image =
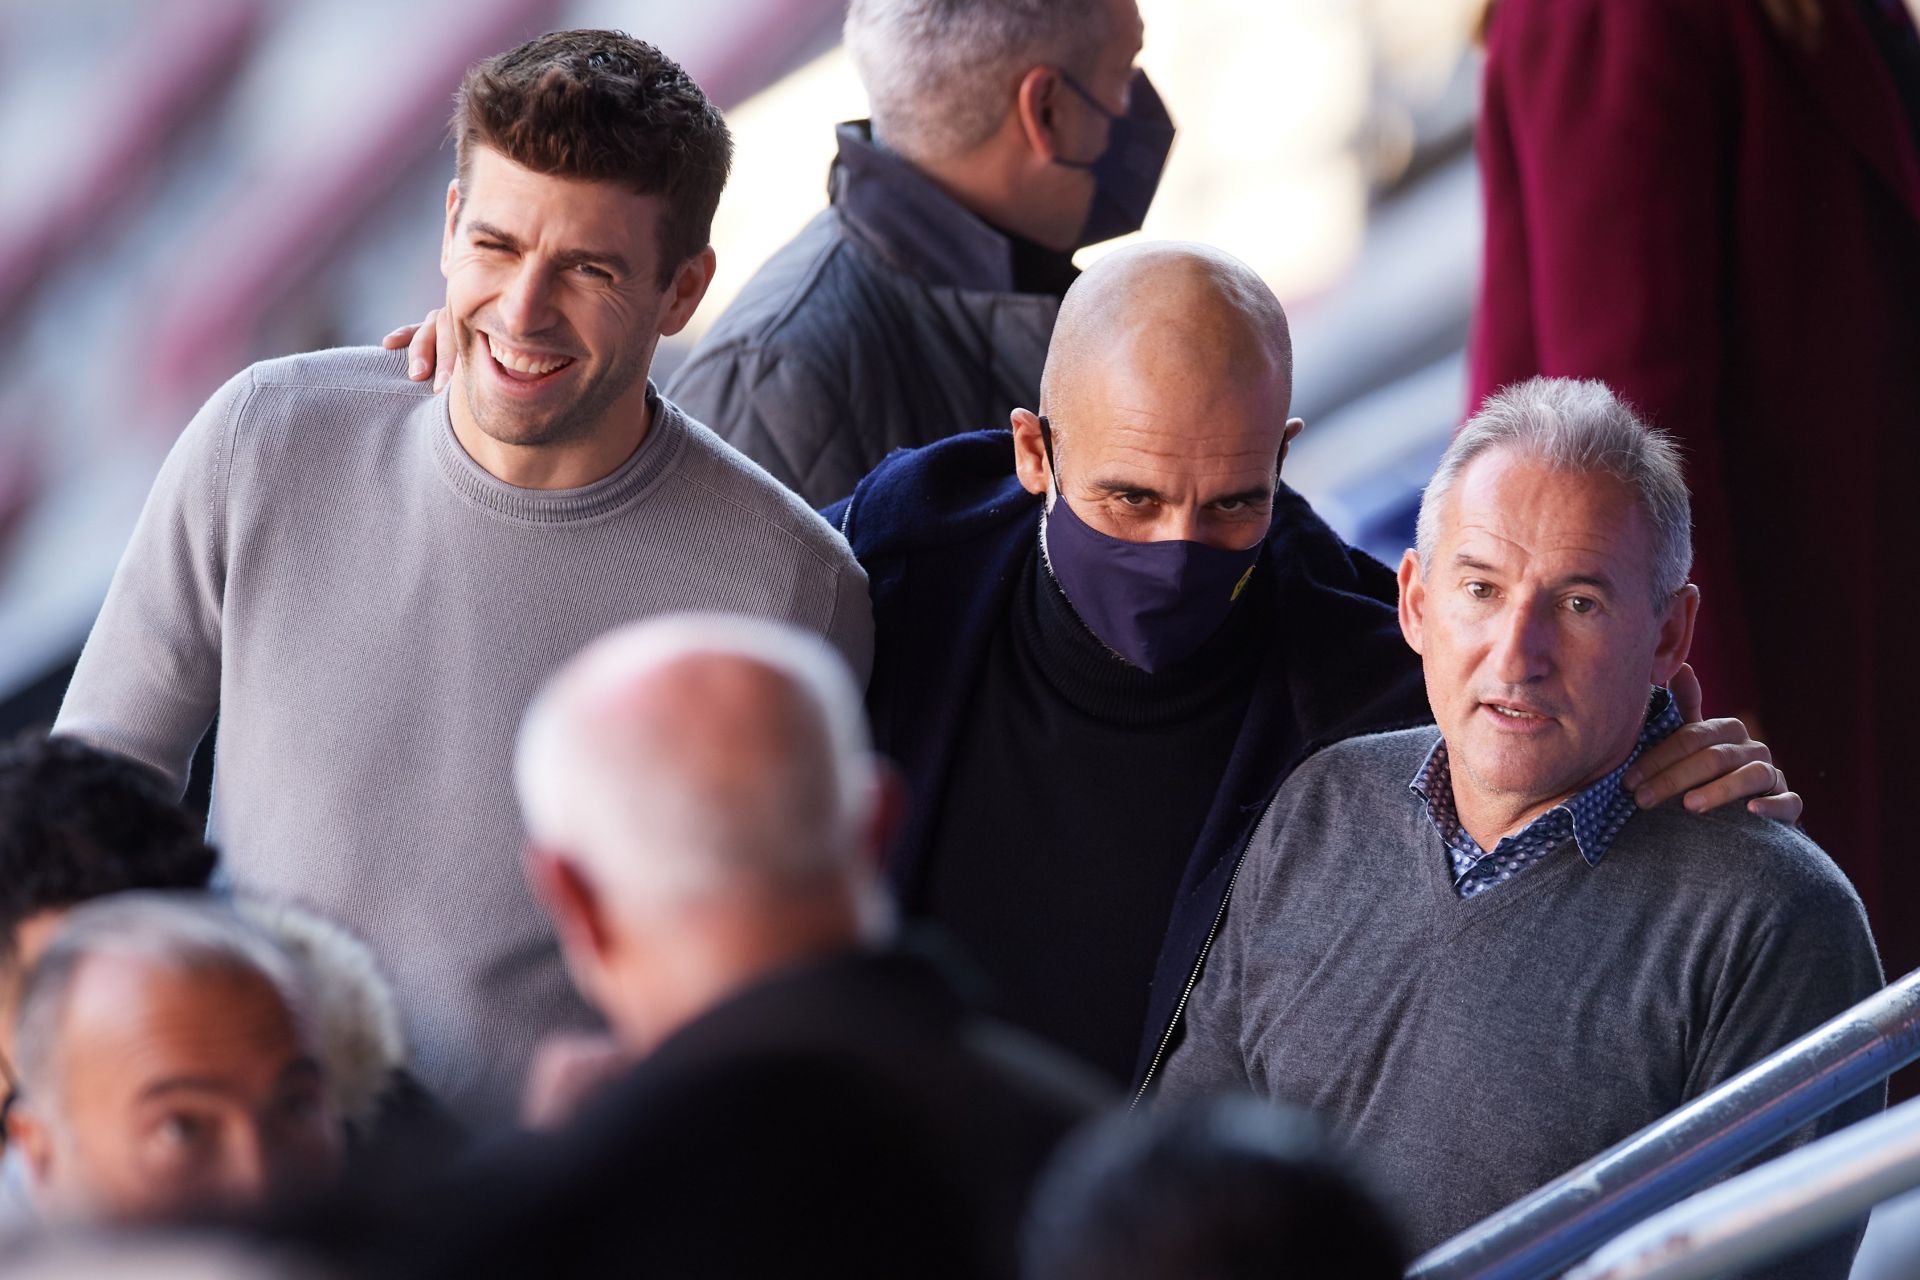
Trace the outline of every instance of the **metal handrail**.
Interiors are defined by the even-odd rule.
[[[1543,1280],[1586,1256],[1601,1244],[1670,1205],[1920,1057],[1920,970],[1916,970],[1710,1091],[1415,1260],[1408,1280]]]
[[[1602,1247],[1565,1280],[1701,1280],[1774,1259],[1795,1247],[1821,1239],[1887,1200],[1920,1186],[1920,1099],[1915,1099],[1710,1188],[1658,1214]]]

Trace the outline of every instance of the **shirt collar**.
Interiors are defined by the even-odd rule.
[[[1007,236],[970,212],[903,158],[873,140],[869,121],[844,122],[837,127],[838,152],[829,177],[829,194],[834,205],[892,266],[930,285],[999,293],[1015,292],[1015,247]]]
[[[1644,751],[1679,728],[1682,722],[1677,703],[1668,689],[1658,685],[1651,690],[1646,718],[1633,748],[1624,761],[1610,773],[1535,818],[1522,831],[1501,839],[1493,853],[1541,834],[1547,826],[1570,822],[1572,837],[1588,866],[1598,865],[1637,806],[1632,793],[1622,785],[1623,776]],[[1408,787],[1424,803],[1429,819],[1450,848],[1478,850],[1477,843],[1459,824],[1451,784],[1451,771],[1445,740],[1441,737],[1429,752]]]

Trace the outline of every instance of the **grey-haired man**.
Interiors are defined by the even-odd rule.
[[[1256,831],[1160,1088],[1169,1098],[1246,1088],[1322,1112],[1367,1154],[1419,1248],[1431,1247],[1712,1087],[1874,991],[1882,975],[1857,895],[1830,859],[1797,831],[1733,807],[1698,816],[1672,804],[1640,812],[1620,781],[1643,751],[1679,725],[1666,684],[1686,656],[1699,596],[1685,578],[1691,558],[1688,497],[1672,441],[1642,424],[1600,383],[1536,379],[1493,397],[1453,442],[1423,500],[1418,543],[1399,568],[1401,629],[1421,659],[1437,727],[1364,737],[1329,748],[1294,772]],[[1844,1276],[1857,1234],[1797,1258],[1783,1275]],[[1799,1137],[1832,1130],[1880,1107],[1879,1089],[1847,1103]]]

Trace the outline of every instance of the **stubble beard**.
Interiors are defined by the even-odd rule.
[[[529,448],[553,447],[579,442],[597,433],[609,408],[628,392],[647,370],[650,355],[644,348],[581,386],[572,401],[557,406],[534,418],[488,400],[484,384],[494,375],[480,367],[480,361],[493,361],[483,333],[473,330],[459,373],[470,414],[482,433],[504,445]]]

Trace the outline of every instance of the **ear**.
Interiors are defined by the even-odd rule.
[[[874,801],[862,837],[862,853],[876,876],[883,871],[894,841],[903,827],[908,810],[907,790],[900,772],[890,761],[876,757],[874,761]]]
[[[717,263],[717,256],[712,246],[708,245],[681,265],[676,271],[663,299],[663,307],[658,330],[663,337],[679,333],[692,318],[714,279]]]
[[[1699,589],[1693,584],[1688,582],[1667,603],[1661,617],[1659,637],[1651,678],[1653,683],[1665,685],[1672,679],[1689,654],[1699,603]]]
[[[457,177],[448,183],[446,202],[446,217],[443,232],[443,242],[440,257],[440,268],[444,277],[449,273],[460,201],[459,183]]]
[[[1053,67],[1035,66],[1024,75],[1016,89],[1015,108],[1021,132],[1029,148],[1041,163],[1052,163],[1059,155],[1055,125],[1055,110],[1061,88],[1059,72]]]
[[[1290,417],[1285,423],[1276,466],[1276,475],[1283,468],[1291,443],[1305,427],[1304,419]]]
[[[1415,550],[1409,549],[1404,552],[1398,571],[1398,614],[1403,636],[1415,653],[1423,653],[1423,637],[1425,585],[1421,578],[1418,556]]]
[[[578,960],[590,960],[598,965],[613,948],[613,938],[598,893],[576,865],[559,853],[529,843],[523,855],[528,882],[552,921],[571,966]],[[576,971],[576,979],[586,976]]]
[[[48,1203],[54,1174],[54,1146],[49,1128],[28,1104],[16,1103],[9,1112],[6,1123],[7,1151],[17,1151],[28,1176],[35,1204],[43,1206]]]
[[[1010,416],[1010,424],[1013,430],[1016,474],[1023,488],[1037,496],[1044,496],[1048,491],[1048,483],[1051,473],[1038,416],[1026,409],[1014,409]]]

